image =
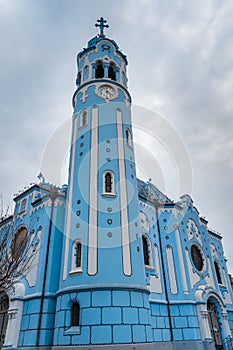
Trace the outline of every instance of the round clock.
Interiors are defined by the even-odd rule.
[[[112,87],[108,85],[101,85],[98,89],[97,91],[98,95],[102,97],[102,98],[109,99],[114,98],[116,93],[115,89]]]

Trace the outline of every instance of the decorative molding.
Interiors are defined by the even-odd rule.
[[[71,220],[72,212],[73,191],[74,181],[74,167],[75,161],[76,145],[77,125],[78,119],[77,117],[74,121],[74,130],[72,142],[71,166],[70,169],[70,181],[68,198],[68,202],[66,216],[65,238],[64,251],[64,261],[63,276],[63,280],[66,280],[68,267],[68,258],[70,239]]]
[[[88,267],[87,267],[89,275],[95,275],[98,269],[97,254],[98,236],[97,238],[98,228],[98,224],[97,220],[98,212],[98,195],[97,191],[98,173],[98,107],[94,106],[96,107],[92,107],[91,124],[91,136],[90,159],[90,172],[89,195],[89,221],[88,230],[89,228],[88,235]]]
[[[177,294],[178,292],[176,276],[175,262],[174,261],[173,250],[171,246],[167,244],[166,249],[167,266],[168,270],[168,276],[170,284],[170,290],[172,294]]]
[[[124,140],[122,126],[122,111],[116,108],[117,130],[118,151],[119,171],[120,196],[121,216],[121,222],[122,242],[123,264],[123,271],[126,276],[130,276],[132,273],[131,263],[130,248],[129,226],[128,219],[127,196],[127,190],[125,170],[124,151]]]

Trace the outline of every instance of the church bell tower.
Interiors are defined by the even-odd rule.
[[[57,314],[65,312],[63,324],[57,320],[57,345],[62,345],[69,338],[73,345],[86,344],[110,344],[140,342],[146,341],[151,331],[149,324],[149,292],[146,286],[141,238],[137,187],[131,117],[131,98],[127,88],[127,60],[114,40],[107,38],[103,30],[109,26],[101,16],[96,25],[100,30],[99,35],[91,39],[88,44],[77,56],[78,73],[76,82],[77,88],[73,97],[73,117],[65,230],[63,247],[61,279],[58,295]]]

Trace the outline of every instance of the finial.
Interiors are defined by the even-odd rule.
[[[40,172],[37,177],[40,181],[40,184],[45,184],[45,179],[42,173],[43,172]]]
[[[104,28],[108,28],[109,26],[110,25],[104,23],[107,23],[107,20],[106,20],[102,17],[96,21],[99,22],[95,24],[96,27],[100,27],[100,32],[99,36],[105,36],[104,33]]]

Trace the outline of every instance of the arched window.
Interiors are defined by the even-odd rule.
[[[75,248],[75,264],[76,268],[80,268],[81,266],[81,260],[82,250],[82,246],[81,242],[77,242]]]
[[[105,192],[108,193],[112,193],[112,174],[109,172],[108,171],[105,175]]]
[[[78,240],[73,243],[72,255],[72,269],[71,273],[77,273],[82,272],[82,242],[79,240]]]
[[[142,239],[143,251],[144,260],[144,264],[149,266],[151,265],[150,252],[150,244],[148,238],[144,235],[142,235]]]
[[[16,260],[20,259],[23,254],[27,244],[28,240],[28,231],[26,227],[22,226],[23,227],[18,228],[14,234],[14,237],[12,241],[12,257],[15,261]]]
[[[215,260],[214,263],[214,265],[217,278],[218,284],[222,284],[222,281],[220,269],[218,264]]]
[[[105,171],[103,175],[103,195],[115,196],[114,181],[114,176],[113,172],[109,171]]]
[[[133,147],[132,144],[132,138],[130,130],[127,128],[126,131],[126,139],[128,146],[132,148]]]
[[[81,112],[80,117],[80,125],[78,126],[82,127],[87,126],[87,111],[85,110]]]
[[[81,82],[81,72],[78,72],[76,81],[76,85],[79,86]]]
[[[72,327],[76,327],[80,326],[80,307],[79,303],[76,302],[72,304],[71,317],[71,325]]]
[[[102,61],[98,61],[97,64],[96,70],[96,74],[95,74],[97,79],[99,78],[103,78],[104,76],[104,70]]]
[[[89,75],[89,67],[87,66],[84,67],[83,80],[87,80]]]
[[[21,202],[20,208],[20,212],[24,212],[26,209],[27,202],[27,198],[24,198]]]
[[[108,77],[113,80],[116,81],[116,79],[115,68],[113,64],[110,64],[109,68],[108,69]]]

